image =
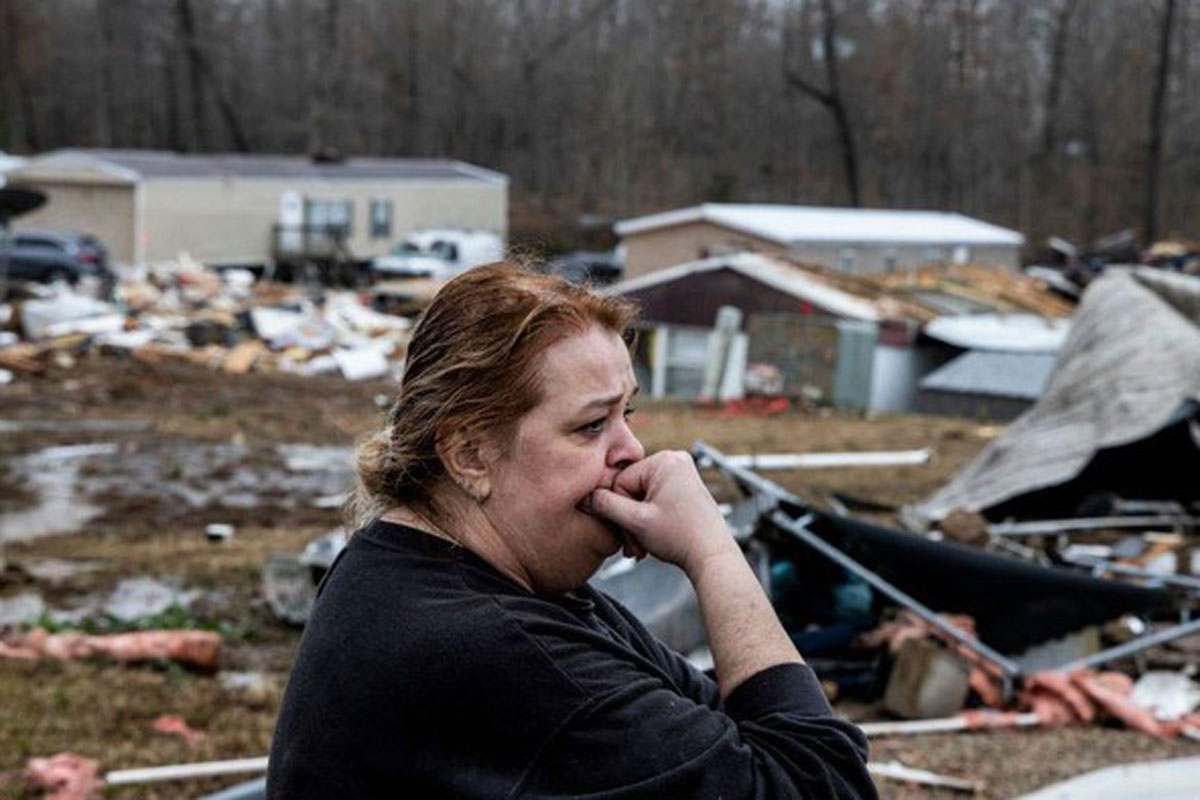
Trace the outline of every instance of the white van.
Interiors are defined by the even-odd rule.
[[[504,244],[500,236],[490,231],[475,229],[446,229],[415,230],[406,236],[389,253],[372,260],[372,270],[383,277],[430,277],[438,279],[447,279],[476,266],[504,259]]]

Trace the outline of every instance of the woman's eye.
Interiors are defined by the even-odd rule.
[[[580,426],[579,431],[588,434],[598,434],[604,431],[605,418],[599,418],[599,419],[592,421]]]
[[[623,413],[625,418],[627,419],[636,412],[636,408],[631,406],[626,408]]]

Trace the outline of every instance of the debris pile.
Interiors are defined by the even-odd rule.
[[[1114,722],[1157,737],[1200,738],[1200,686],[1191,678],[1200,668],[1200,656],[1188,642],[1200,636],[1200,621],[1191,617],[1200,605],[1200,580],[1173,572],[1177,561],[1165,560],[1157,572],[1132,568],[1095,570],[1045,558],[1014,558],[1010,552],[989,552],[986,538],[971,545],[899,531],[806,506],[790,493],[748,468],[751,464],[698,442],[693,452],[700,465],[717,469],[747,497],[728,514],[732,532],[742,541],[752,565],[766,559],[768,568],[758,570],[786,629],[831,693],[871,701],[877,710],[909,722],[869,723],[863,728],[871,735]],[[1143,549],[1117,541],[1123,551],[1170,553],[1187,538],[1181,534],[1167,540],[1144,534]],[[625,582],[636,586],[636,575],[626,575]],[[983,536],[993,529],[982,523]]]
[[[30,659],[80,660],[101,657],[121,663],[132,663],[162,660],[173,661],[202,671],[213,672],[218,668],[222,637],[218,632],[194,630],[157,630],[101,635],[91,635],[79,633],[52,633],[37,627],[29,633],[0,640],[0,657],[7,658]]]
[[[194,363],[235,375],[250,372],[284,372],[302,375],[337,374],[349,380],[375,379],[397,374],[406,352],[411,320],[374,310],[370,295],[256,281],[250,272],[229,269],[218,275],[183,257],[176,265],[147,272],[143,277],[123,280],[116,288],[112,303],[77,294],[64,285],[24,287],[26,296],[0,308],[0,368],[13,375],[40,375],[51,365],[70,368],[81,355],[96,353],[154,364],[174,360]]]

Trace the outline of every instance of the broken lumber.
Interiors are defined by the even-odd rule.
[[[217,669],[223,637],[217,632],[197,630],[156,630],[114,634],[92,635],[77,633],[64,633],[52,634],[40,627],[23,636],[0,641],[0,657],[30,660],[45,658],[61,660],[83,660],[95,657],[106,657],[118,662],[127,663],[164,659],[174,661],[202,670],[213,671]]]
[[[261,340],[251,339],[242,342],[233,348],[223,362],[222,369],[226,372],[232,374],[247,374],[258,359],[266,349],[266,345]]]

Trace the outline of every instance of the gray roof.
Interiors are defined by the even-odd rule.
[[[167,151],[104,149],[71,149],[46,154],[45,159],[79,156],[104,162],[133,172],[145,178],[228,177],[347,180],[368,179],[437,181],[446,180],[470,180],[488,183],[505,182],[503,174],[455,160],[409,158],[349,158],[335,162],[317,162],[306,156],[245,154],[186,154]]]
[[[1052,353],[1025,353],[970,351],[947,363],[921,380],[919,385],[922,390],[930,390],[1029,399],[1039,398],[1048,383],[1057,355]]]

